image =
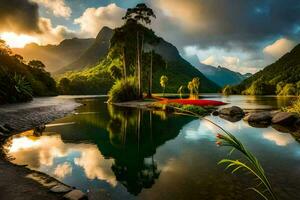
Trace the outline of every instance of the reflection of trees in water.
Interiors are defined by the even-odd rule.
[[[150,145],[146,151],[150,150],[151,158],[150,162],[147,162],[145,153],[140,152],[141,144],[141,130],[143,126],[142,123],[143,112],[139,109],[116,109],[115,110],[113,106],[109,106],[111,120],[108,125],[107,129],[109,132],[111,144],[117,147],[121,147],[126,153],[118,158],[115,158],[115,162],[112,166],[112,169],[116,176],[116,179],[120,182],[126,187],[129,192],[135,195],[139,194],[143,188],[150,188],[154,184],[160,173],[154,160],[153,155],[155,151],[155,147],[153,143],[152,136],[152,112],[149,113],[149,120],[148,129],[150,132],[150,141],[147,141]],[[134,133],[132,138],[132,135],[128,136],[129,141],[126,144],[127,135],[127,131],[130,133]],[[145,152],[145,149],[141,150]]]

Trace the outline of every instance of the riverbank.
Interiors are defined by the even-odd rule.
[[[38,98],[33,100],[32,102],[7,105],[0,106],[0,123],[2,132],[6,131],[6,133],[1,133],[0,138],[2,142],[8,137],[14,134],[40,126],[41,126],[54,120],[65,116],[73,112],[80,104],[75,101],[74,98],[52,97],[48,98]],[[63,184],[54,178],[42,173],[31,170],[23,166],[14,165],[2,156],[0,159],[0,199],[27,199],[31,200],[40,199],[59,199],[63,198],[64,194],[68,194],[73,191],[79,191]],[[85,194],[76,194],[80,196]]]

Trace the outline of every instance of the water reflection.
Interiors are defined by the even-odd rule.
[[[103,188],[111,194],[113,199],[243,199],[247,193],[247,199],[256,199],[256,196],[252,197],[250,192],[244,190],[249,184],[249,177],[240,175],[234,176],[223,171],[223,168],[215,165],[220,159],[226,157],[228,153],[227,149],[217,148],[215,144],[215,136],[220,130],[206,121],[186,116],[167,115],[160,112],[152,112],[133,109],[118,108],[103,103],[103,99],[85,102],[86,106],[80,107],[77,114],[60,119],[47,126],[42,135],[34,135],[32,130],[13,137],[7,143],[9,154],[15,158],[14,162],[20,164],[27,164],[30,168],[38,170],[54,176],[65,183],[96,194],[98,190]],[[243,121],[231,122],[212,116],[208,118],[230,131],[246,145],[259,159],[269,174],[276,190],[280,192],[282,199],[297,199],[300,189],[298,182],[300,172],[296,164],[300,161],[300,150],[299,145],[289,133],[281,133],[272,127],[260,128],[253,128]]]
[[[29,168],[44,171],[66,182],[75,177],[79,177],[83,175],[88,180],[95,180],[106,182],[110,188],[120,187],[120,183],[131,195],[137,195],[141,192],[143,188],[151,188],[160,175],[160,170],[155,159],[156,149],[167,141],[176,137],[180,132],[181,127],[192,119],[191,117],[181,118],[178,116],[164,116],[163,124],[161,124],[162,114],[158,112],[143,111],[138,109],[129,109],[117,108],[111,105],[101,105],[106,109],[101,112],[84,112],[87,108],[75,115],[65,121],[57,120],[47,127],[46,131],[40,136],[33,131],[28,131],[19,135],[12,137],[8,143],[10,155],[16,158],[13,162],[20,164],[27,164]]]

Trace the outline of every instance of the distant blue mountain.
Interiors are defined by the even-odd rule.
[[[227,68],[218,66],[218,67],[207,65],[201,63],[198,67],[196,67],[200,72],[204,74],[207,78],[214,82],[218,85],[222,87],[226,85],[235,85],[240,83],[244,80],[248,78],[252,75],[251,73],[243,74],[242,74],[238,72],[232,71]]]

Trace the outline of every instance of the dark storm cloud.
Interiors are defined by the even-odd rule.
[[[259,43],[270,40],[274,40],[281,36],[285,37],[294,38],[299,37],[299,33],[300,17],[300,1],[298,0],[210,0],[180,0],[176,1],[172,0],[154,0],[157,4],[157,9],[161,9],[166,15],[160,28],[168,27],[165,31],[166,35],[170,35],[167,30],[176,30],[176,27],[181,26],[181,32],[175,31],[172,33],[177,39],[178,45],[187,45],[198,44],[203,48],[211,46],[220,46],[228,48],[240,46],[239,47],[247,49],[255,49]],[[178,36],[182,39],[178,42]],[[186,37],[181,36],[186,35]]]
[[[39,18],[38,9],[38,5],[35,3],[33,3],[28,0],[0,0],[0,31],[13,31],[18,33],[22,33],[27,32],[25,33],[34,32],[39,32],[38,23]]]

